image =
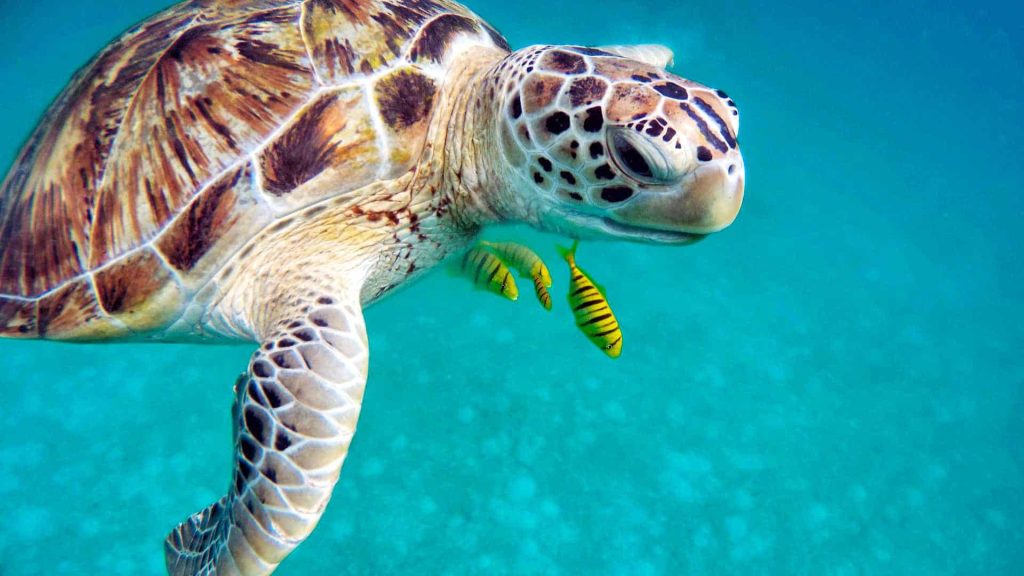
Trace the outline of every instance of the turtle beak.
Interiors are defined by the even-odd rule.
[[[727,227],[735,220],[743,200],[745,175],[742,157],[736,154],[700,166],[684,178],[677,186],[665,191],[642,194],[615,212],[613,217],[616,221],[660,232],[706,235],[719,231]]]

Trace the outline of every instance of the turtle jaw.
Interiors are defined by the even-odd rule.
[[[576,236],[590,236],[619,239],[629,241],[651,244],[684,245],[694,244],[706,238],[708,234],[675,230],[670,230],[634,225],[617,221],[609,217],[587,214],[579,212],[571,212],[563,216],[574,230]]]
[[[742,158],[737,155],[720,161],[703,165],[687,175],[678,185],[663,191],[645,190],[619,208],[611,211],[609,218],[618,226],[655,231],[655,237],[678,235],[691,238],[697,237],[701,238],[724,229],[733,223],[738,214],[743,201],[745,177]]]

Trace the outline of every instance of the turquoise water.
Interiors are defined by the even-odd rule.
[[[735,226],[695,247],[675,249],[608,243],[583,244],[579,260],[605,285],[627,337],[622,359],[609,362],[577,333],[564,306],[548,315],[526,297],[514,306],[438,272],[368,311],[372,370],[360,428],[338,489],[319,530],[281,567],[279,574],[1024,574],[1024,340],[1022,239],[1024,20],[1020,6],[969,7],[967,2],[788,3],[525,0],[512,10],[496,1],[469,3],[507,35],[512,44],[664,42],[677,49],[677,73],[728,90],[742,109],[748,199]],[[0,574],[160,574],[163,538],[174,524],[220,495],[228,480],[230,384],[248,359],[248,347],[70,345],[2,341],[0,419]],[[0,159],[5,165],[70,73],[117,32],[162,6],[160,1],[5,1],[0,66]],[[540,249],[565,287],[552,236],[516,229],[490,232],[494,238],[519,238]]]

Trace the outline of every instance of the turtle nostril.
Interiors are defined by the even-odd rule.
[[[729,175],[733,175],[735,171],[736,167],[736,165],[734,164],[730,164],[728,168],[728,173]]]

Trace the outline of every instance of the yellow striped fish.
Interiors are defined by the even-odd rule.
[[[518,289],[509,269],[498,257],[482,247],[475,247],[466,252],[458,267],[458,271],[465,276],[472,278],[475,286],[503,296],[508,299],[514,301],[518,300]]]
[[[527,247],[514,243],[495,243],[483,241],[479,245],[486,247],[494,253],[507,265],[516,270],[522,275],[532,277],[537,297],[540,302],[547,310],[551,310],[552,306],[551,298],[547,289],[553,285],[549,270],[539,256]]]
[[[576,264],[575,257],[578,241],[569,249],[559,247],[569,266],[571,278],[568,296],[568,300],[579,328],[590,340],[611,358],[617,358],[621,355],[622,343],[622,333],[618,323],[602,291]]]

